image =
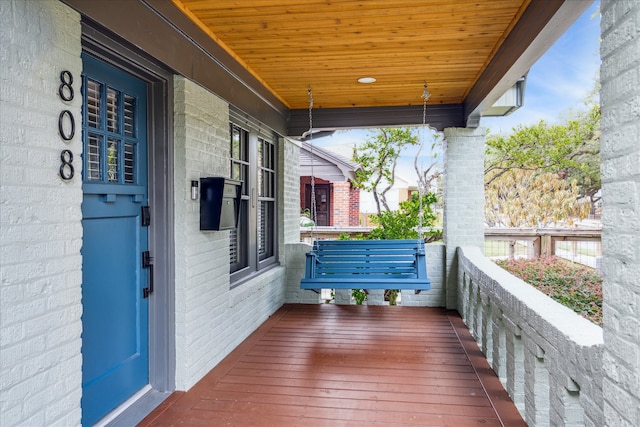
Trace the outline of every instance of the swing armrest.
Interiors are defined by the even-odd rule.
[[[310,279],[312,279],[316,277],[316,271],[315,267],[317,262],[317,254],[314,252],[308,252],[306,255],[305,278]]]

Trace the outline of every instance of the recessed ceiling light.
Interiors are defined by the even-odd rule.
[[[358,79],[358,81],[359,83],[368,84],[376,82],[376,79],[372,77],[362,77]]]

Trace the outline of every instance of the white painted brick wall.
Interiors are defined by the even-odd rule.
[[[81,374],[81,260],[80,253],[82,233],[80,205],[82,201],[81,178],[81,59],[81,32],[79,15],[58,1],[1,0],[0,6],[0,336],[0,425],[74,426],[80,424]],[[75,116],[76,132],[72,141],[65,143],[58,134],[58,115],[67,108]],[[73,74],[75,98],[66,103],[58,97],[59,75],[65,69]],[[75,178],[65,182],[58,175],[62,149],[70,149],[74,155]]]
[[[292,243],[300,241],[299,225],[300,209],[300,184],[299,157],[300,143],[296,141],[284,138],[279,146],[280,150],[280,161],[279,165],[281,173],[278,178],[283,182],[279,185],[283,190],[284,196],[284,200],[280,207],[281,227],[284,233],[280,244]],[[281,258],[286,255],[286,251],[281,251]]]
[[[444,222],[443,235],[446,248],[446,308],[458,308],[457,289],[457,269],[455,263],[456,248],[461,245],[474,246],[484,249],[484,143],[485,133],[484,129],[450,128],[444,130],[445,137],[444,150],[445,171],[444,182]]]
[[[640,2],[631,0],[623,1],[603,0],[601,5],[602,57],[601,76],[602,138],[601,142],[603,194],[603,224],[604,318],[604,337],[606,344],[604,358],[604,413],[606,426],[640,426],[640,287],[637,280],[640,275]]]
[[[199,231],[199,202],[190,199],[190,181],[209,176],[228,176],[229,154],[229,118],[228,105],[209,91],[182,77],[176,76],[174,80],[174,144],[175,206],[176,301],[176,386],[180,391],[189,389],[283,304],[284,298],[284,267],[276,267],[230,290],[229,273],[229,231]]]
[[[458,248],[458,269],[460,306],[459,311],[472,334],[477,340],[493,369],[497,374],[529,426],[586,426],[595,427],[604,425],[602,368],[604,345],[602,328],[590,322],[499,267],[483,256],[477,247]],[[491,339],[481,339],[482,330],[492,333]],[[477,316],[478,312],[491,313],[485,316]],[[492,346],[491,352],[487,347],[489,342]]]

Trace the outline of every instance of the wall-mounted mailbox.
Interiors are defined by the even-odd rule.
[[[226,230],[236,228],[239,214],[242,182],[221,177],[208,177],[200,179],[200,230]]]

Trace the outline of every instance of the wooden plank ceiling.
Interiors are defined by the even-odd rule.
[[[530,0],[171,0],[177,7],[248,70],[290,109],[308,108],[308,87],[313,89],[314,108],[339,108],[422,105],[423,82],[428,82],[430,94],[429,104],[461,104],[478,81],[480,76],[529,4]],[[357,83],[359,77],[373,77],[378,80],[372,84]]]

